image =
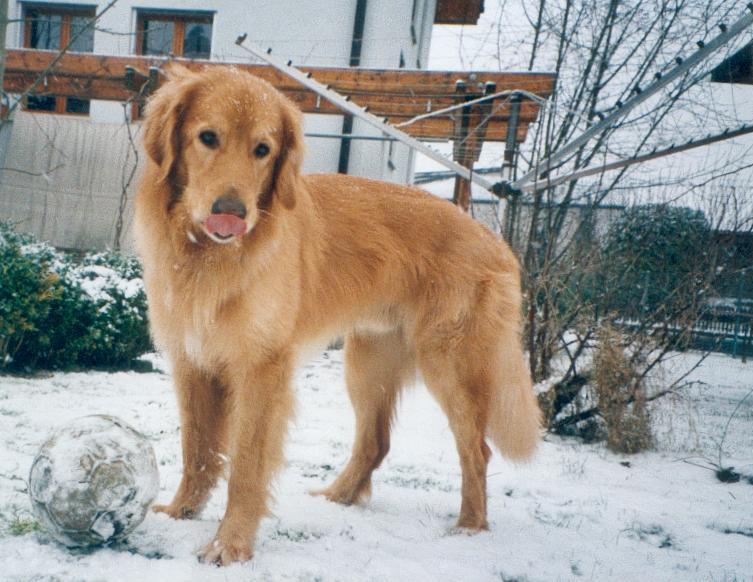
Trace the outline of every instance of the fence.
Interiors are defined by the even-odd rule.
[[[737,305],[733,307],[714,308],[702,314],[692,331],[692,343],[694,348],[721,352],[730,354],[734,356],[753,356],[753,311],[747,309],[741,301],[737,301]]]
[[[660,333],[669,335],[681,349],[693,349],[723,353],[738,357],[744,357],[753,356],[753,310],[746,309],[745,305],[751,301],[739,302],[734,307],[724,306],[714,306],[705,310],[691,327],[678,322],[655,326],[655,330]],[[617,320],[617,326],[627,330],[636,330],[645,327],[641,322],[632,320]]]

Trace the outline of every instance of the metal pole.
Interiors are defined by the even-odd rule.
[[[356,67],[360,66],[361,55],[367,6],[367,0],[357,0],[349,66]],[[343,118],[342,132],[344,137],[342,138],[338,164],[338,173],[348,174],[351,148],[351,140],[348,136],[352,133],[353,127],[353,116],[347,115]]]
[[[466,179],[475,183],[489,192],[493,192],[493,184],[475,173],[435,151],[411,136],[397,129],[387,122],[387,118],[381,119],[368,112],[365,108],[358,106],[338,93],[328,88],[293,66],[291,61],[285,61],[272,55],[271,51],[264,51],[252,46],[243,45],[245,39],[242,35],[237,42],[243,49],[282,72],[323,97],[331,103],[347,113],[359,118],[388,135],[429,157]]]
[[[350,140],[374,141],[387,142],[392,142],[397,141],[393,138],[380,136],[354,135],[346,135],[339,133],[335,134],[310,132],[305,132],[304,137],[327,139],[335,139],[342,140],[346,138]]]
[[[4,91],[2,91],[4,77],[4,73],[6,57],[6,38],[8,19],[8,0],[0,0],[0,92],[4,98]]]
[[[6,103],[5,94],[3,90],[3,86],[6,57],[6,38],[8,19],[8,0],[0,0],[0,108]],[[0,169],[4,168],[11,128],[10,122],[0,113]]]
[[[722,33],[707,43],[699,42],[699,48],[695,53],[685,60],[677,59],[678,65],[666,74],[657,74],[654,82],[645,88],[634,87],[634,94],[623,103],[618,102],[614,111],[600,121],[589,128],[576,138],[539,163],[534,168],[511,184],[512,188],[519,189],[527,183],[537,179],[541,174],[548,171],[557,163],[576,151],[594,137],[611,127],[617,120],[654,95],[697,65],[744,31],[753,23],[753,3],[748,4],[749,11],[731,26],[722,28]]]
[[[501,176],[505,179],[505,168],[507,169],[506,178],[509,182],[515,180],[517,172],[517,134],[521,104],[521,98],[516,95],[509,99],[511,107],[507,133],[501,169]],[[497,208],[497,215],[502,227],[502,236],[509,242],[514,245],[514,238],[520,202],[519,196],[510,196],[505,209]]]
[[[521,187],[522,192],[542,190],[567,182],[577,180],[589,176],[645,162],[718,142],[753,133],[753,126],[746,125],[731,131],[726,129],[722,134],[709,135],[703,139],[692,140],[678,146],[671,146],[665,149],[654,151],[623,160],[619,160],[595,167],[589,167],[563,175],[554,177],[538,183],[530,183]]]
[[[733,352],[732,354],[733,358],[737,358],[738,344],[738,338],[740,331],[740,318],[742,307],[742,300],[744,276],[746,269],[741,269],[739,275],[736,303],[734,328],[733,345]]]

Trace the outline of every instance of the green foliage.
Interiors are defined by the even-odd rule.
[[[0,224],[0,361],[0,368],[25,371],[38,368],[49,369],[101,366],[120,366],[150,349],[146,313],[146,299],[141,278],[141,269],[137,259],[111,252],[88,255],[78,262],[46,244],[36,242],[29,237],[13,233],[9,226]]]
[[[671,313],[695,302],[707,276],[710,258],[711,230],[703,212],[689,208],[666,205],[647,205],[630,208],[610,226],[603,248],[603,267],[595,278],[595,287],[593,292],[607,309],[616,311],[624,316],[637,318],[649,313]]]
[[[137,357],[150,349],[146,314],[147,310],[146,297],[143,287],[141,265],[135,258],[112,252],[87,255],[79,267],[69,272],[67,278],[71,286],[78,286],[85,291],[85,296],[89,304],[88,311],[94,315],[89,341],[82,351],[79,360],[86,365],[113,366]]]
[[[41,527],[38,521],[30,517],[20,516],[16,515],[8,526],[8,533],[13,536],[21,536],[41,530]]]
[[[0,537],[7,536],[23,536],[41,530],[41,525],[26,508],[12,504],[0,509]],[[10,478],[21,480],[21,477],[13,476]]]
[[[41,262],[23,252],[28,240],[15,234],[8,228],[1,228],[0,233],[0,368],[8,365],[25,342],[40,332],[40,326],[47,318],[58,291],[55,277],[45,268],[40,268]]]

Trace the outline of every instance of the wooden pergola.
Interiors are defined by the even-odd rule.
[[[396,126],[420,116],[497,93],[522,91],[546,100],[553,92],[555,76],[549,73],[388,70],[357,68],[302,67],[303,71],[310,72],[314,78]],[[160,84],[158,69],[166,63],[165,59],[135,56],[108,56],[83,53],[59,55],[52,51],[18,49],[7,51],[3,88],[7,93],[63,96],[114,101],[141,101]],[[453,141],[453,159],[469,168],[477,159],[484,141],[503,142],[513,147],[525,140],[529,124],[537,118],[540,104],[522,93],[464,105],[451,111],[430,116],[400,128],[417,139]],[[289,97],[306,113],[342,114],[337,108],[267,65],[226,63],[176,59],[189,68],[201,68],[229,64],[248,71],[266,80]],[[467,208],[471,188],[464,179],[456,182],[456,202]]]

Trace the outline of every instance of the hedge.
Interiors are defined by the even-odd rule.
[[[58,251],[46,243],[40,242],[28,235],[15,233],[9,224],[0,223],[0,369],[26,372],[38,369],[61,369],[123,366],[151,349],[148,331],[146,301],[139,262],[133,257],[109,251],[77,257]]]

